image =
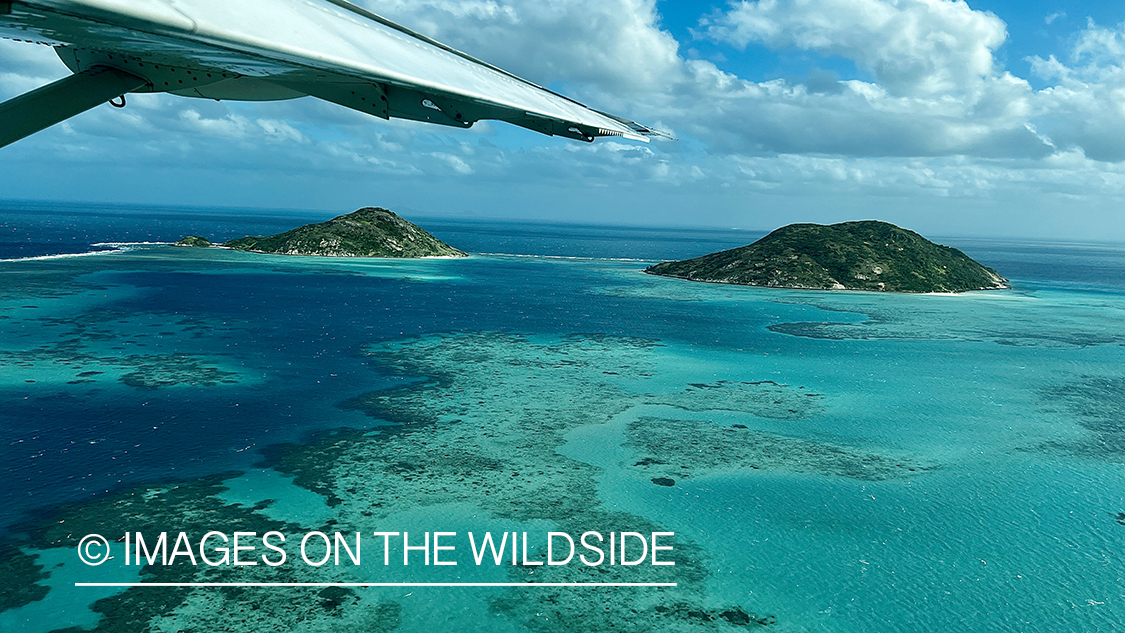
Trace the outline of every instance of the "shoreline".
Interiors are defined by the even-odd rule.
[[[798,286],[770,286],[754,284],[691,278],[654,272],[646,268],[640,272],[656,277],[711,284],[785,290],[798,290],[832,292],[865,292],[877,294],[927,295],[932,296],[959,296],[966,293],[996,290],[1012,290],[1013,286],[1009,284],[998,286],[977,288],[954,292],[943,292],[937,291],[919,292],[903,290],[877,290],[841,287],[837,288],[810,287]]]

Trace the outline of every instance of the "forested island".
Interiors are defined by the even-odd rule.
[[[467,257],[466,253],[439,240],[426,231],[386,209],[375,207],[366,207],[324,222],[305,225],[279,234],[263,237],[246,236],[223,243],[222,247],[260,253],[331,257],[374,257],[397,258],[446,257]],[[178,246],[211,246],[210,242],[198,236],[188,236],[174,244]]]
[[[778,229],[752,244],[687,260],[665,262],[646,268],[645,273],[697,281],[783,288],[841,290],[859,290],[918,293],[946,293],[1007,288],[1009,283],[994,270],[980,264],[957,249],[936,244],[914,232],[881,221],[857,221],[830,225],[792,224]]]
[[[205,238],[199,236],[189,235],[174,243],[173,246],[182,247],[198,247],[205,248],[213,246],[213,243]]]

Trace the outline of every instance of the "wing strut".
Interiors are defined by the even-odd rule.
[[[97,66],[75,74],[11,99],[0,104],[0,148],[131,91],[147,85],[148,81],[116,69],[103,66]]]

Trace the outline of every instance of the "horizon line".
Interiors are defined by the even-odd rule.
[[[200,582],[175,583],[149,582],[75,582],[74,587],[508,587],[529,586],[552,587],[678,587],[676,582],[621,582],[617,583],[533,582],[359,582]]]
[[[17,212],[32,212],[42,210],[15,207],[10,205],[59,206],[89,210],[125,210],[205,211],[212,215],[225,216],[224,212],[246,212],[250,215],[271,215],[275,217],[305,216],[311,220],[320,215],[335,217],[349,213],[324,209],[269,206],[216,205],[203,203],[175,204],[144,202],[82,201],[39,198],[7,198],[0,196],[0,211]],[[706,232],[711,231],[767,234],[780,227],[796,223],[825,224],[809,220],[798,220],[767,228],[756,228],[723,224],[636,223],[628,222],[596,222],[589,220],[569,220],[481,215],[477,213],[432,213],[407,205],[393,205],[404,211],[418,214],[411,216],[425,222],[433,221],[508,222],[554,226],[678,231],[683,230]],[[925,231],[927,239],[956,239],[1120,246],[1125,243],[1125,237],[1106,238],[1017,235],[977,234],[939,231],[935,232]],[[247,220],[246,216],[234,216],[230,221]],[[865,218],[883,221],[873,217]]]

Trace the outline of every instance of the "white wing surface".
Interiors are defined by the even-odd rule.
[[[239,100],[280,100],[310,95],[383,118],[401,118],[465,128],[482,119],[501,120],[543,133],[590,141],[599,136],[619,136],[639,140],[667,134],[595,110],[437,42],[343,0],[17,0],[0,3],[0,36],[52,45],[74,75],[0,105],[0,147],[126,92],[165,92],[188,97]]]

